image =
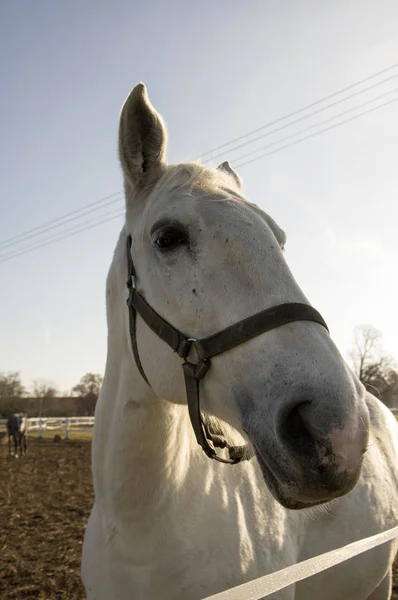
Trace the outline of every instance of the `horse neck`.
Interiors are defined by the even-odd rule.
[[[190,467],[198,454],[186,407],[172,404],[156,396],[143,380],[128,351],[123,356],[119,358],[113,354],[109,354],[102,389],[96,408],[93,444],[93,470],[96,495],[104,504],[104,509],[120,516],[128,512],[129,519],[142,520],[147,514],[153,518],[156,511],[164,511],[165,505],[175,497],[175,491],[183,485]]]

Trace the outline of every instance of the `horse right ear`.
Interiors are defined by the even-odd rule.
[[[230,161],[225,161],[217,167],[217,170],[219,170],[223,171],[227,173],[234,179],[236,184],[239,189],[241,189],[243,185],[243,182],[241,178],[238,174],[231,166],[229,162]]]
[[[161,117],[155,110],[148,99],[146,88],[142,82],[134,87],[126,100],[121,111],[119,127],[119,156],[125,177],[133,187],[141,188],[154,183],[162,174],[165,165],[164,160],[167,143],[167,133]]]

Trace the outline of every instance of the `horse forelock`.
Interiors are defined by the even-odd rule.
[[[197,197],[223,197],[227,198],[234,197],[238,199],[244,200],[240,189],[236,181],[231,175],[224,171],[197,163],[193,162],[167,166],[163,173],[152,190],[151,195],[154,201],[161,197],[179,197],[183,198],[196,196]]]

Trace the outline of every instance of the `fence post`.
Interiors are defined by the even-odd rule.
[[[39,418],[39,427],[38,438],[41,439],[42,439],[42,420],[43,419]]]
[[[65,425],[65,440],[68,440],[69,438],[69,420],[70,419],[66,418]]]

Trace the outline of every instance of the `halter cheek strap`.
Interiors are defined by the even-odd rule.
[[[224,463],[234,464],[252,457],[253,453],[250,446],[232,446],[221,436],[203,421],[200,406],[200,382],[206,375],[211,365],[211,358],[235,347],[263,333],[295,321],[310,321],[318,323],[328,330],[326,323],[320,314],[310,305],[299,303],[286,303],[267,309],[234,324],[206,338],[197,339],[183,334],[164,319],[150,306],[136,286],[136,274],[131,255],[132,238],[128,235],[127,240],[128,289],[129,293],[127,303],[129,312],[130,334],[133,354],[138,370],[145,381],[150,386],[140,360],[136,334],[136,321],[138,313],[150,329],[182,358],[188,408],[191,423],[198,443],[208,457]],[[215,447],[228,449],[230,459],[225,459],[217,455]],[[194,347],[198,357],[198,363],[188,362],[188,356]]]

